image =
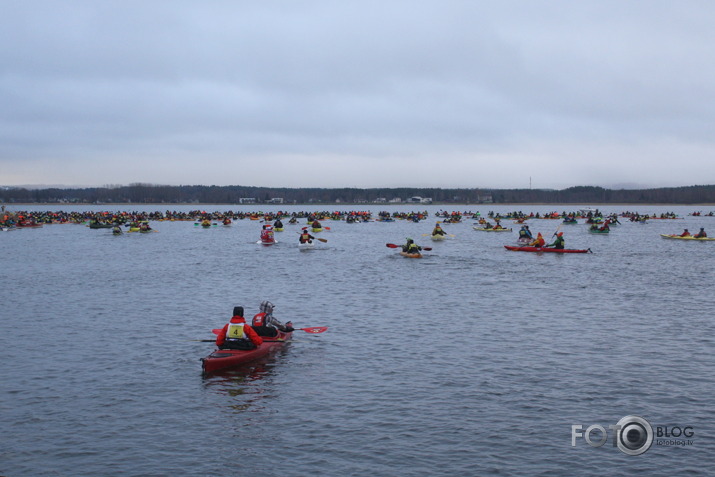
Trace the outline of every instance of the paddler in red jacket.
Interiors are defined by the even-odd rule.
[[[285,333],[293,332],[292,322],[288,322],[284,325],[273,316],[274,305],[269,301],[263,301],[260,305],[260,312],[253,317],[252,324],[255,331],[261,336],[273,337],[277,336],[277,329]]]
[[[221,349],[255,349],[263,343],[262,339],[245,321],[243,307],[235,306],[233,312],[233,316],[217,336],[216,341],[216,345]]]
[[[299,243],[312,243],[312,240],[316,238],[307,232],[306,228],[304,228],[299,238]]]
[[[272,243],[275,241],[272,226],[268,225],[263,225],[261,233],[260,238],[263,243]]]

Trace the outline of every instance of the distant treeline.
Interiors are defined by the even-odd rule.
[[[632,190],[626,189],[613,190],[600,187],[580,186],[560,190],[508,189],[453,189],[431,188],[377,188],[369,189],[347,188],[280,188],[237,186],[209,186],[193,185],[171,186],[147,184],[133,184],[126,186],[113,186],[86,188],[56,188],[36,189],[5,187],[0,189],[0,203],[104,203],[109,204],[136,203],[157,204],[161,203],[264,204],[278,203],[291,204],[327,204],[344,203],[353,204],[395,202],[397,198],[404,203],[417,198],[430,199],[434,203],[474,204],[489,203],[499,204],[526,203],[562,204],[635,204],[644,203],[689,204],[715,203],[715,185]]]

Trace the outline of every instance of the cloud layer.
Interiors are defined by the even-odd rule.
[[[167,184],[232,184],[293,187],[529,187],[557,187],[635,183],[654,187],[715,183],[713,136],[715,103],[714,44],[715,4],[703,1],[636,1],[377,2],[101,1],[5,1],[0,23],[0,184],[54,183],[92,185],[144,182]]]

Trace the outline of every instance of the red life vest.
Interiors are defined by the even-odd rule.
[[[259,327],[264,326],[264,321],[266,314],[267,313],[258,313],[260,314],[256,314],[253,318],[252,325],[255,326]]]

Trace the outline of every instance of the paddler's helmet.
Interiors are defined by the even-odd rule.
[[[563,232],[560,232],[556,235],[560,237],[561,236],[563,236]]]
[[[406,238],[408,244],[410,244],[414,242],[413,239],[409,238]]]
[[[241,306],[235,306],[233,310],[233,316],[239,316],[243,317],[244,315],[244,308]]]
[[[274,306],[270,301],[264,301],[260,304],[260,308],[259,308],[261,313],[272,313]]]

